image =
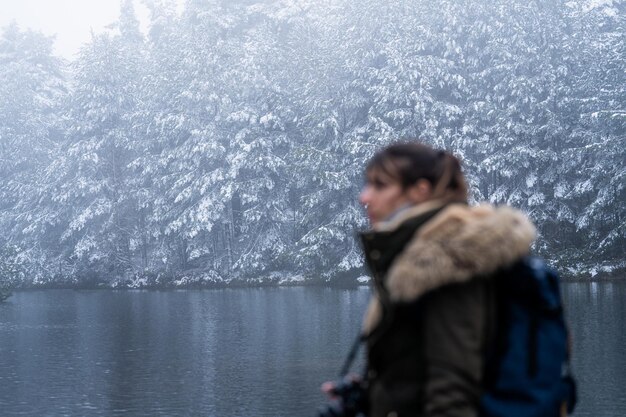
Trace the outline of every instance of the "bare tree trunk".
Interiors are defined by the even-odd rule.
[[[224,237],[227,254],[227,261],[228,271],[232,271],[233,261],[233,252],[231,235],[230,230],[230,225],[228,224],[224,224]]]
[[[180,264],[183,271],[187,269],[188,265],[188,260],[187,256],[188,246],[187,242],[185,238],[180,238],[180,254],[179,252],[180,260]]]
[[[141,208],[139,214],[140,226],[140,230],[142,242],[141,245],[141,249],[142,269],[146,269],[148,266],[147,240],[147,236],[145,216],[145,208]]]

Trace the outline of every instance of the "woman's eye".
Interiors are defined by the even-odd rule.
[[[384,189],[388,184],[382,181],[378,180],[375,180],[371,182],[371,184],[376,190]]]

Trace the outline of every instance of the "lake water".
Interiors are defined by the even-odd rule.
[[[326,400],[319,392],[319,383],[335,377],[358,329],[369,295],[369,289],[345,290],[317,288],[267,288],[154,292],[142,291],[71,291],[59,290],[18,292],[0,307],[0,416],[220,416],[314,416],[316,408]],[[623,331],[626,315],[626,282],[614,283],[569,283],[562,286],[574,337],[574,368],[580,387],[580,402],[575,416],[626,417],[626,336]]]

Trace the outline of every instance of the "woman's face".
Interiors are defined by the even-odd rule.
[[[406,191],[397,180],[377,170],[373,170],[366,173],[366,183],[360,194],[359,201],[366,208],[367,214],[372,225],[387,219],[391,214],[402,207],[413,203]]]

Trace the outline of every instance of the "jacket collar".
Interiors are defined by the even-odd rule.
[[[425,292],[447,284],[466,281],[476,277],[489,275],[500,269],[510,265],[529,252],[536,233],[534,226],[522,212],[507,206],[497,208],[486,204],[473,207],[457,204],[453,204],[444,208],[429,221],[422,225],[392,264],[386,276],[385,285],[392,301],[407,301],[414,300]]]
[[[448,284],[465,282],[493,275],[498,270],[508,266],[528,254],[536,233],[534,226],[522,212],[506,206],[496,208],[487,204],[472,207],[460,204],[452,204],[439,209],[431,207],[431,212],[421,210],[415,218],[403,213],[403,221],[394,219],[395,228],[387,231],[388,225],[381,231],[375,231],[372,240],[382,245],[383,240],[390,237],[386,233],[402,230],[413,218],[417,227],[405,229],[413,232],[398,253],[394,254],[391,260],[374,260],[371,253],[366,258],[373,268],[374,278],[378,291],[378,298],[382,296],[393,303],[412,302],[427,292]],[[363,329],[371,329],[380,319],[380,303],[375,299],[368,310]],[[368,234],[363,234],[364,248],[373,248],[366,244]]]
[[[403,250],[406,245],[414,236],[417,230],[425,223],[436,215],[444,207],[444,202],[440,201],[433,201],[405,209],[400,212],[389,221],[377,224],[372,230],[360,233],[360,238],[363,249],[366,262],[371,271],[376,278],[380,277],[385,274],[398,254]]]

